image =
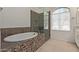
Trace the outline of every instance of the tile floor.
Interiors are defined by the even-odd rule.
[[[41,46],[36,52],[78,52],[79,50],[79,49],[76,45],[76,44],[71,43],[61,40],[59,40],[49,39],[46,43]]]

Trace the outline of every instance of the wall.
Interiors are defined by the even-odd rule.
[[[30,12],[29,8],[23,8],[19,7],[21,8],[17,7],[19,8],[15,7],[4,7],[2,11],[0,13],[1,13],[1,17],[2,19],[0,20],[1,22],[0,23],[1,27],[0,25],[1,28],[10,27],[30,27],[30,14],[29,16]]]
[[[14,27],[12,28],[17,27],[30,27],[30,10],[33,10],[39,13],[41,13],[43,11],[42,8],[35,7],[37,8],[29,7],[31,8],[27,7],[3,7],[3,9],[4,10],[0,11],[0,28],[10,28]]]
[[[74,34],[75,36],[74,31],[74,27],[75,29],[74,25],[75,27],[76,17],[76,9],[78,9],[73,7],[71,8],[70,6],[71,18],[71,26],[70,24],[71,28],[71,31],[66,32],[68,31],[51,31],[51,38],[55,39],[64,40],[69,42],[73,42],[74,44],[75,40]],[[56,8],[55,7],[55,9],[56,9]],[[53,10],[54,10],[54,9],[53,8]],[[53,12],[53,11],[52,10],[52,12]],[[51,20],[52,20],[52,19],[51,18]]]

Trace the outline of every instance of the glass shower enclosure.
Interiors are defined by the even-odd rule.
[[[45,38],[48,39],[50,38],[50,12],[45,10],[46,9],[42,8],[44,9],[42,13],[38,13],[32,10],[31,11],[31,25],[32,31],[34,31],[40,33],[44,33],[45,34]]]
[[[46,39],[49,39],[50,37],[50,11],[44,11],[44,31]]]

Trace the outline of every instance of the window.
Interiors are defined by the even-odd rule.
[[[67,8],[59,8],[61,9],[57,9],[57,10],[53,12],[52,17],[51,23],[52,21],[51,25],[52,23],[51,28],[53,30],[57,30],[70,31],[70,10]]]

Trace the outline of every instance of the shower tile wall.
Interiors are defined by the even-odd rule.
[[[38,32],[42,31],[44,26],[43,13],[40,13],[40,14],[33,11],[31,11],[31,23],[32,31],[34,31]]]
[[[34,31],[38,32],[38,20],[39,14],[38,14],[35,12],[31,11],[31,23],[32,31]]]
[[[40,32],[44,32],[44,17],[43,13],[40,13],[39,20],[39,28]]]

